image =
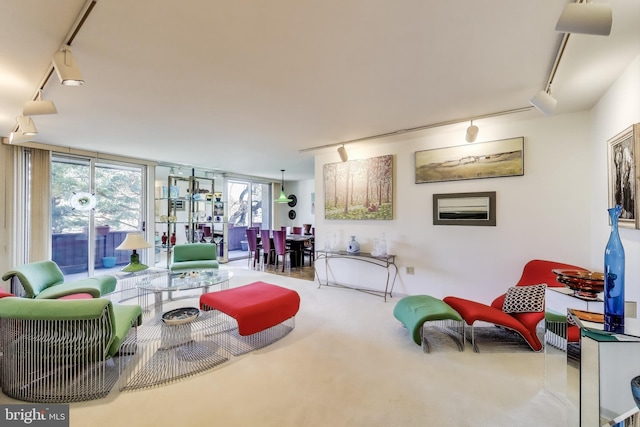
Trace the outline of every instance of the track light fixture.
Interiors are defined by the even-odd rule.
[[[557,104],[557,100],[551,95],[549,87],[548,91],[542,90],[539,92],[532,98],[530,100],[531,105],[532,105],[547,116],[552,115],[555,109]]]
[[[42,115],[53,114],[57,114],[57,110],[52,100],[42,100],[42,89],[39,89],[35,100],[30,101],[26,102],[23,108],[23,116]]]
[[[348,153],[347,153],[345,148],[343,144],[342,146],[339,147],[337,151],[338,151],[340,158],[342,162],[346,162],[348,159]]]
[[[19,116],[16,118],[18,126],[18,133],[29,136],[35,135],[38,133],[35,124],[31,118],[27,116]]]
[[[62,50],[55,53],[53,57],[53,65],[61,84],[69,86],[79,86],[84,84],[80,71],[68,45],[66,45]]]
[[[282,175],[281,186],[281,190],[279,198],[274,200],[274,202],[279,203],[288,203],[292,201],[292,199],[289,199],[286,195],[285,191],[284,190],[284,171],[286,170],[281,170]]]
[[[559,32],[570,33],[576,33],[607,36],[610,35],[612,24],[612,10],[609,4],[582,3],[579,2],[575,3],[570,3],[566,6],[557,23],[555,30]]]
[[[8,143],[10,144],[14,144],[29,141],[32,139],[30,135],[23,135],[21,132],[17,131],[15,132],[11,132],[8,139]]]
[[[471,120],[470,125],[467,129],[466,134],[466,141],[470,143],[475,142],[476,139],[478,134],[479,130],[478,126],[473,125],[473,120]]]

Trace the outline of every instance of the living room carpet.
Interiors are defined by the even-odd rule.
[[[210,371],[166,386],[130,392],[112,391],[105,399],[70,404],[70,423],[71,427],[168,426],[179,425],[292,427],[317,426],[434,426],[438,425],[475,426],[563,427],[569,424],[565,403],[543,389],[544,354],[530,351],[474,353],[468,344],[463,352],[434,350],[428,355],[409,338],[406,329],[393,317],[393,309],[400,296],[385,301],[381,298],[349,289],[318,287],[316,283],[245,269],[232,268],[236,274],[230,283],[231,287],[262,281],[296,290],[302,298],[295,329],[282,339],[269,346],[240,356]],[[184,306],[195,305],[196,296],[183,300]],[[1,395],[0,403],[20,403]]]

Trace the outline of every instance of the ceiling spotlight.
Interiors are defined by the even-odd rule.
[[[85,83],[83,80],[76,62],[72,55],[70,47],[67,44],[62,50],[55,53],[53,57],[53,64],[61,84],[69,86],[79,86]]]
[[[284,171],[286,170],[281,170],[282,174],[281,186],[281,190],[279,198],[274,200],[275,203],[288,203],[292,201],[292,199],[289,199],[286,195],[285,191],[284,190]]]
[[[557,101],[552,95],[551,97],[550,91],[541,90],[534,97],[530,99],[530,104],[546,115],[552,115],[556,107]]]
[[[466,141],[470,143],[475,142],[476,139],[478,134],[479,129],[477,126],[473,125],[473,121],[471,119],[471,125],[467,128],[466,135]]]
[[[37,129],[31,117],[25,116],[17,116],[17,120],[19,131],[22,135],[26,135],[30,136],[38,134]]]
[[[612,20],[612,10],[610,4],[578,3],[569,3],[564,10],[557,23],[555,30],[559,32],[598,35],[608,36],[611,32]]]
[[[11,132],[7,142],[10,144],[14,144],[22,142],[30,141],[32,139],[30,135],[23,135],[22,133],[18,131],[19,132]]]
[[[42,89],[39,89],[36,99],[31,101],[26,102],[23,108],[23,116],[41,115],[52,114],[57,114],[57,110],[52,100],[42,100]]]
[[[346,162],[348,159],[348,153],[347,153],[345,148],[343,144],[342,146],[339,147],[337,151],[338,151],[340,158],[342,162]]]

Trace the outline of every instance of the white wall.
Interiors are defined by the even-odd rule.
[[[608,140],[634,123],[640,123],[640,56],[638,56],[599,101],[592,111],[591,118],[591,136],[590,140],[591,156],[590,162],[592,171],[591,180],[592,193],[591,206],[591,262],[600,272],[603,268],[604,251],[610,232],[607,210],[609,204],[608,197],[608,177],[607,166]],[[625,252],[625,300],[630,301],[640,301],[640,230],[623,229],[620,232]],[[640,152],[634,154],[640,157]]]
[[[341,221],[324,219],[323,164],[340,161],[334,149],[316,155],[315,165],[316,219],[316,248],[323,248],[325,240],[337,234],[344,249],[348,236],[355,235],[365,251],[371,251],[373,239],[385,232],[390,252],[396,254],[399,273],[394,294],[428,294],[438,297],[453,295],[489,302],[518,281],[525,262],[534,258],[554,260],[591,268],[601,267],[592,263],[590,245],[591,209],[591,166],[589,112],[545,118],[541,115],[525,113],[524,120],[515,115],[486,126],[479,120],[480,132],[478,142],[525,136],[525,176],[423,184],[414,184],[414,151],[464,144],[464,126],[443,127],[420,135],[406,134],[391,141],[376,140],[348,147],[350,160],[389,154],[394,155],[394,219],[389,221]],[[432,225],[432,193],[497,191],[497,227],[437,226]],[[374,283],[375,268],[344,264],[345,281],[353,285],[355,280],[369,284]],[[415,275],[406,275],[406,266],[415,266]]]
[[[311,195],[315,190],[315,180],[306,180],[290,182],[285,182],[285,191],[287,195],[295,194],[297,198],[297,203],[295,207],[291,207],[287,204],[275,204],[275,228],[282,226],[301,226],[304,224],[311,224],[315,226],[315,214],[312,213],[312,204]],[[292,220],[288,218],[288,212],[293,209],[296,213],[296,218]],[[277,186],[278,192],[276,198],[279,194],[279,186]]]
[[[521,177],[498,178],[427,184],[414,184],[414,151],[464,144],[464,127],[444,127],[419,134],[408,134],[388,140],[375,140],[347,147],[351,160],[389,154],[394,154],[394,219],[390,221],[337,221],[324,219],[323,164],[340,161],[334,149],[317,154],[315,163],[316,221],[317,248],[322,248],[326,240],[338,236],[343,249],[349,235],[356,235],[364,251],[371,250],[373,240],[385,233],[390,253],[396,254],[399,274],[394,293],[399,295],[425,293],[439,297],[454,295],[489,302],[518,280],[526,260],[537,258],[560,261],[602,271],[604,250],[610,231],[608,221],[607,140],[640,119],[640,56],[635,59],[590,112],[522,119],[514,115],[488,126],[478,122],[480,129],[479,142],[525,136],[525,175]],[[432,226],[432,193],[497,191],[497,227]],[[621,234],[626,253],[626,301],[640,301],[640,230],[622,229]],[[338,269],[348,283],[380,287],[379,272],[369,267],[343,262]],[[415,276],[405,274],[406,266],[415,266]]]

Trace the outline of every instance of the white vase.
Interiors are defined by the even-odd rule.
[[[355,240],[355,236],[351,236],[351,241],[348,242],[347,247],[347,252],[350,253],[359,253],[360,251],[360,243]]]

